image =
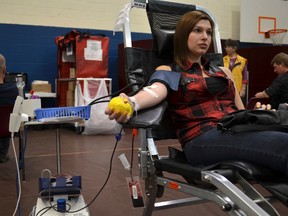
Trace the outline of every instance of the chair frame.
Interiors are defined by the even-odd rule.
[[[139,150],[138,155],[140,174],[141,178],[145,181],[145,190],[147,198],[143,213],[143,216],[151,216],[154,210],[170,208],[178,206],[196,204],[209,201],[216,203],[219,207],[229,215],[235,215],[239,216],[250,215],[265,216],[272,215],[280,215],[270,203],[273,197],[263,197],[246,179],[237,168],[232,166],[224,169],[220,168],[201,170],[196,167],[194,171],[200,176],[198,180],[217,188],[217,190],[202,185],[192,184],[162,176],[162,171],[170,171],[168,170],[156,168],[158,161],[172,161],[166,156],[160,156],[151,132],[152,128],[158,127],[165,109],[165,105],[160,105],[157,109],[140,111],[137,115],[137,118],[132,118],[125,126],[129,128],[133,128],[137,127],[139,131]],[[135,0],[124,6],[115,25],[114,31],[123,31],[124,47],[128,48],[132,47],[132,40],[130,26],[130,12],[132,8],[138,8],[145,9],[147,4],[140,0]],[[161,202],[156,202],[157,198],[162,196],[164,191],[164,187],[172,189],[176,191],[191,195],[191,197],[182,199],[165,201]],[[221,43],[219,29],[216,21],[213,15],[206,9],[200,6],[195,5],[196,10],[200,10],[205,12],[211,17],[215,24],[213,41],[215,53],[222,53]],[[147,112],[157,113],[157,117],[150,119],[147,116]],[[191,165],[183,164],[183,166],[189,166],[194,169]],[[173,164],[179,163],[172,160]]]
[[[216,187],[218,190],[200,187],[202,185],[194,185],[184,182],[166,177],[158,176],[154,164],[156,160],[165,160],[166,157],[161,157],[158,152],[154,139],[150,137],[149,130],[143,124],[143,128],[139,128],[139,142],[140,148],[138,153],[139,157],[139,161],[140,177],[145,180],[146,201],[146,205],[143,212],[143,216],[150,216],[154,210],[164,209],[186,205],[196,204],[211,201],[215,203],[224,211],[229,215],[249,215],[266,216],[279,215],[275,209],[267,200],[272,200],[272,197],[264,197],[247,181],[238,172],[233,169],[217,170],[219,169],[205,170],[201,171],[201,180]],[[155,200],[161,195],[163,188],[160,186],[191,195],[190,198],[179,199],[159,202]],[[235,178],[233,184],[225,175],[232,176]],[[134,127],[133,123],[126,125],[128,127]],[[237,186],[234,184],[238,183]]]

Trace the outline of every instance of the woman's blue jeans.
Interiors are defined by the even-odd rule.
[[[216,163],[221,161],[238,160],[250,162],[266,166],[287,175],[288,177],[288,167],[287,163],[288,155],[288,133],[286,133],[275,131],[265,131],[245,132],[230,134],[232,133],[218,131],[216,128],[214,128],[186,143],[184,149],[185,154],[189,162],[194,165],[206,165]]]

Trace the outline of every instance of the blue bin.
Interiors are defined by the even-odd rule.
[[[91,106],[81,106],[77,107],[68,107],[50,108],[35,109],[36,118],[38,121],[44,118],[55,118],[74,117],[78,117],[86,120],[90,118],[90,116]]]

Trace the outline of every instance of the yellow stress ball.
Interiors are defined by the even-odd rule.
[[[119,97],[115,97],[111,99],[108,105],[108,108],[118,114],[128,115],[132,116],[133,112],[133,110],[127,99],[123,99]]]

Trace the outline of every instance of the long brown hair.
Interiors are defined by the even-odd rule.
[[[200,20],[208,20],[210,23],[213,30],[214,28],[214,23],[210,16],[204,12],[202,11],[192,11],[183,15],[177,25],[176,28],[174,36],[174,60],[176,64],[183,68],[187,60],[187,58],[189,51],[187,43],[189,35],[196,25]]]

